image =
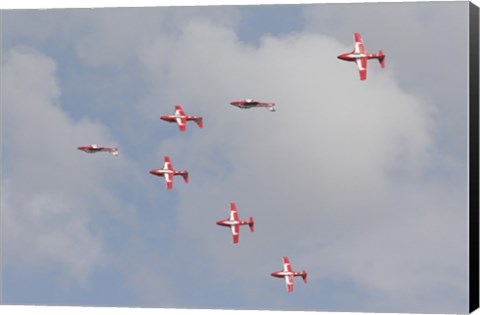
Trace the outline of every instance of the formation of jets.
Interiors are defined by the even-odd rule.
[[[362,37],[359,33],[354,33],[355,46],[353,51],[338,55],[339,59],[356,63],[360,76],[360,80],[366,80],[367,76],[367,63],[369,59],[377,59],[382,67],[385,68],[385,55],[381,49],[378,54],[372,54],[366,52]],[[217,221],[216,225],[230,227],[234,245],[239,242],[240,225],[248,225],[252,233],[254,230],[254,221],[252,216],[248,221],[240,220],[235,202],[231,202],[229,218]],[[169,155],[164,156],[164,164],[163,168],[150,170],[151,175],[165,177],[166,189],[172,189],[174,176],[182,176],[185,182],[188,183],[189,177],[189,172],[174,170]],[[175,111],[173,115],[165,115],[160,117],[160,119],[168,122],[177,123],[179,130],[183,133],[186,129],[187,121],[193,121],[197,124],[199,128],[203,128],[203,117],[186,115],[181,105],[175,105]],[[304,269],[301,273],[293,271],[288,256],[283,256],[283,270],[272,272],[271,276],[280,278],[284,278],[287,291],[292,293],[293,289],[293,279],[298,276],[302,278],[305,283],[307,283],[307,273]],[[271,102],[263,102],[252,99],[244,99],[246,100],[230,101],[231,105],[244,109],[263,107],[272,112],[276,111],[275,103]],[[118,156],[118,148],[104,147],[93,144],[89,146],[80,146],[78,149],[87,153],[105,152],[109,152],[115,156]]]

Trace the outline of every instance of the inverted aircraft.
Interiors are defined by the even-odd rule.
[[[360,76],[360,80],[366,80],[367,76],[367,65],[368,59],[378,59],[378,60],[382,69],[385,67],[385,55],[381,49],[378,54],[373,54],[367,53],[364,45],[362,37],[360,33],[354,33],[355,47],[353,51],[337,56],[337,58],[345,61],[356,62]]]

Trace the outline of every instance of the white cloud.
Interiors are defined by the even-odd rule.
[[[465,123],[467,119],[467,75],[468,15],[468,4],[460,2],[430,3],[398,3],[336,4],[309,6],[304,10],[305,22],[305,29],[312,33],[328,34],[347,45],[345,52],[353,50],[353,32],[362,32],[367,51],[376,52],[381,49],[386,53],[386,71],[393,75],[401,88],[421,96],[427,101],[433,103],[443,114],[438,116],[436,124],[439,128],[436,140],[442,155],[466,162],[467,139],[465,135]]]
[[[174,190],[157,195],[160,204],[164,197],[179,196],[178,208],[164,210],[172,213],[173,220],[159,224],[158,232],[172,248],[166,253],[161,245],[152,249],[145,244],[152,235],[140,236],[123,248],[125,258],[130,247],[140,248],[124,267],[142,266],[129,272],[128,282],[148,306],[175,301],[181,307],[191,307],[191,303],[236,303],[216,297],[233,296],[246,305],[265,307],[298,308],[298,301],[277,299],[284,289],[282,281],[270,277],[269,273],[280,268],[281,256],[289,255],[296,269],[308,269],[311,281],[307,286],[296,280],[296,289],[305,294],[322,291],[325,279],[347,280],[366,293],[361,304],[369,310],[387,306],[400,307],[406,300],[413,310],[434,311],[440,300],[457,312],[466,293],[466,213],[456,213],[466,208],[462,185],[453,192],[449,181],[428,174],[431,164],[437,163],[438,116],[447,114],[427,97],[405,91],[397,82],[397,70],[391,54],[388,69],[381,70],[376,62],[369,62],[369,79],[365,82],[359,81],[355,65],[336,60],[336,54],[352,49],[350,44],[311,31],[275,37],[265,35],[256,48],[240,41],[235,32],[236,23],[228,24],[230,14],[221,15],[220,9],[214,18],[172,18],[174,29],[150,30],[163,23],[161,19],[140,24],[122,22],[134,17],[127,13],[115,16],[117,28],[106,19],[95,22],[97,35],[81,37],[75,46],[81,60],[91,66],[119,66],[130,60],[138,61],[147,77],[149,93],[135,107],[145,118],[170,112],[174,104],[181,103],[188,114],[204,115],[205,128],[189,124],[187,132],[170,137],[168,133],[146,134],[137,140],[149,142],[157,162],[166,154],[171,156],[175,168],[190,170],[190,184],[175,178]],[[26,126],[47,120],[71,137],[69,141],[47,128],[35,133],[37,147],[33,147],[30,134],[23,130],[14,136],[18,143],[24,143],[18,158],[34,156],[52,169],[60,167],[62,172],[52,174],[58,179],[74,165],[78,170],[74,189],[106,203],[112,194],[101,187],[101,181],[112,168],[110,156],[101,156],[85,165],[79,154],[56,148],[94,139],[112,142],[107,129],[87,119],[74,125],[55,104],[59,87],[46,79],[30,82],[32,91],[40,90],[34,101],[45,99],[37,120],[24,115],[16,108],[11,110]],[[36,200],[54,200],[56,211],[79,223],[72,228],[86,239],[95,240],[100,246],[91,250],[90,267],[103,263],[101,239],[88,229],[89,212],[62,210],[70,206],[71,188],[49,180]],[[228,229],[215,226],[215,221],[227,217],[229,201],[236,201],[242,218],[254,217],[257,225],[254,234],[243,226],[239,245],[232,246]],[[276,102],[278,111],[273,114],[264,109],[241,110],[228,105],[229,101],[249,97]],[[15,168],[23,182],[52,175],[49,171]],[[45,71],[53,78],[54,65],[43,57]],[[68,198],[52,197],[55,190],[64,192]],[[47,252],[51,256],[68,266],[71,262]],[[26,192],[34,191],[39,185],[36,180]],[[15,97],[28,97],[19,90]],[[161,181],[154,189],[164,189]],[[172,234],[164,232],[171,225]],[[44,144],[43,139],[55,140]],[[26,212],[34,210],[25,205]]]
[[[56,65],[51,59],[31,49],[18,48],[5,53],[2,69],[4,129],[4,167],[3,189],[5,198],[2,205],[5,250],[4,259],[7,270],[12,271],[34,272],[47,266],[59,266],[67,276],[82,281],[86,280],[94,268],[103,266],[110,261],[101,236],[102,230],[96,230],[92,220],[92,214],[104,211],[107,205],[118,207],[111,212],[112,218],[121,218],[129,205],[120,206],[107,187],[102,186],[109,182],[107,178],[121,166],[129,165],[121,158],[117,159],[110,155],[87,156],[75,148],[79,145],[95,143],[115,145],[106,128],[87,119],[74,124],[62,110],[59,100],[60,91],[56,76]]]
[[[158,85],[155,95],[161,95],[166,99],[181,98],[190,114],[205,115],[205,127],[202,131],[191,125],[191,134],[164,141],[157,152],[171,152],[174,164],[191,171],[191,184],[176,183],[181,198],[178,209],[180,230],[196,245],[199,257],[212,257],[212,269],[219,273],[228,273],[234,283],[255,303],[268,302],[286,307],[265,292],[267,277],[265,264],[291,252],[299,267],[310,264],[312,283],[320,285],[325,274],[346,277],[365,289],[392,294],[388,302],[399,307],[407,296],[410,304],[423,310],[436,310],[434,305],[440,298],[453,309],[460,306],[433,287],[440,284],[455,292],[454,297],[466,295],[466,236],[464,232],[466,213],[465,195],[450,192],[449,183],[423,179],[430,166],[436,161],[434,143],[438,108],[420,97],[404,92],[396,83],[392,71],[381,70],[374,62],[370,62],[369,79],[365,82],[359,81],[355,65],[336,60],[335,56],[348,48],[331,38],[313,34],[294,34],[278,38],[265,36],[257,49],[242,44],[232,31],[206,22],[194,22],[186,25],[179,39],[170,43],[177,53],[168,55],[156,54],[155,42],[151,54],[166,57],[160,63],[169,65],[168,71],[152,58],[145,61]],[[228,215],[228,201],[237,201],[241,217],[253,216],[257,222],[255,234],[242,229],[240,246],[231,249],[228,231],[212,227],[215,221]],[[271,113],[263,109],[240,110],[227,104],[230,100],[246,97],[277,102],[277,112]],[[420,289],[433,292],[423,305],[421,295],[413,294]],[[366,302],[369,307],[380,308],[383,302],[373,299]],[[459,214],[452,208],[465,210]],[[252,274],[245,278],[245,270]]]
[[[94,66],[124,66],[137,61],[136,59],[150,49],[152,38],[164,41],[176,33],[187,21],[194,20],[201,16],[206,20],[215,20],[217,24],[232,26],[238,24],[234,8],[224,8],[220,7],[204,8],[200,7],[182,8],[170,8],[148,8],[108,9],[83,12],[79,15],[75,13],[73,20],[76,25],[82,25],[86,26],[79,35],[78,40],[75,45],[75,49],[79,57],[89,65]],[[176,53],[173,47],[166,46],[165,49],[172,50],[172,53]],[[88,19],[89,23],[85,23],[84,19]]]

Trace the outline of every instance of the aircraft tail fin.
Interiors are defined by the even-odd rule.
[[[302,278],[305,284],[306,282],[307,284],[307,273],[304,269],[302,272]]]
[[[198,127],[203,128],[203,118],[201,117],[195,120],[198,126]]]
[[[114,149],[111,151],[112,155],[117,156],[118,156],[119,152],[118,154],[118,149],[114,148],[116,149]]]
[[[249,227],[252,233],[253,231],[254,233],[254,222],[253,217],[250,217],[248,223]]]
[[[189,175],[188,171],[184,171],[182,175],[183,178],[186,184],[187,183],[189,182]]]
[[[385,68],[385,55],[383,51],[381,49],[378,54],[378,59],[381,66],[381,68]]]

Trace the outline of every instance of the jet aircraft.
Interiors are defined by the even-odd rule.
[[[186,122],[189,121],[195,121],[200,128],[203,128],[203,118],[200,116],[191,116],[185,115],[185,113],[183,109],[180,105],[175,105],[175,113],[172,115],[165,115],[160,117],[160,120],[161,119],[168,122],[175,122],[177,123],[180,130],[181,131],[185,131],[186,129]]]
[[[293,280],[295,276],[300,276],[302,277],[304,282],[307,283],[307,273],[304,269],[302,272],[295,272],[293,271],[288,257],[284,255],[283,260],[283,270],[271,273],[273,277],[283,278],[285,279],[286,287],[288,292],[292,292],[293,290]]]
[[[112,155],[117,156],[118,156],[118,148],[101,147],[96,144],[93,144],[89,146],[82,146],[78,147],[78,149],[87,153],[106,152],[110,152]]]
[[[367,65],[368,59],[378,59],[378,60],[382,69],[385,67],[385,55],[381,49],[378,54],[371,54],[366,52],[362,37],[360,33],[354,33],[355,47],[353,51],[339,55],[337,58],[342,60],[349,61],[355,61],[359,71],[360,76],[360,80],[366,80],[367,76]]]
[[[161,176],[165,178],[166,186],[167,189],[171,189],[173,186],[173,180],[174,176],[179,175],[183,177],[186,184],[187,182],[188,184],[188,175],[189,175],[188,171],[182,171],[174,170],[170,159],[169,156],[165,156],[164,159],[164,167],[161,169],[155,169],[150,171],[150,173],[157,176]]]
[[[264,107],[268,109],[268,110],[272,112],[276,111],[275,107],[275,103],[271,102],[262,102],[251,99],[244,99],[246,100],[234,101],[230,102],[231,105],[236,106],[243,109],[246,109],[254,107]]]
[[[233,238],[233,242],[234,244],[238,243],[239,239],[240,226],[243,225],[249,225],[251,232],[255,231],[254,230],[254,222],[252,217],[249,218],[249,221],[244,221],[240,220],[235,202],[231,202],[230,205],[230,214],[229,218],[225,220],[221,220],[215,223],[218,225],[229,227],[231,228]]]

